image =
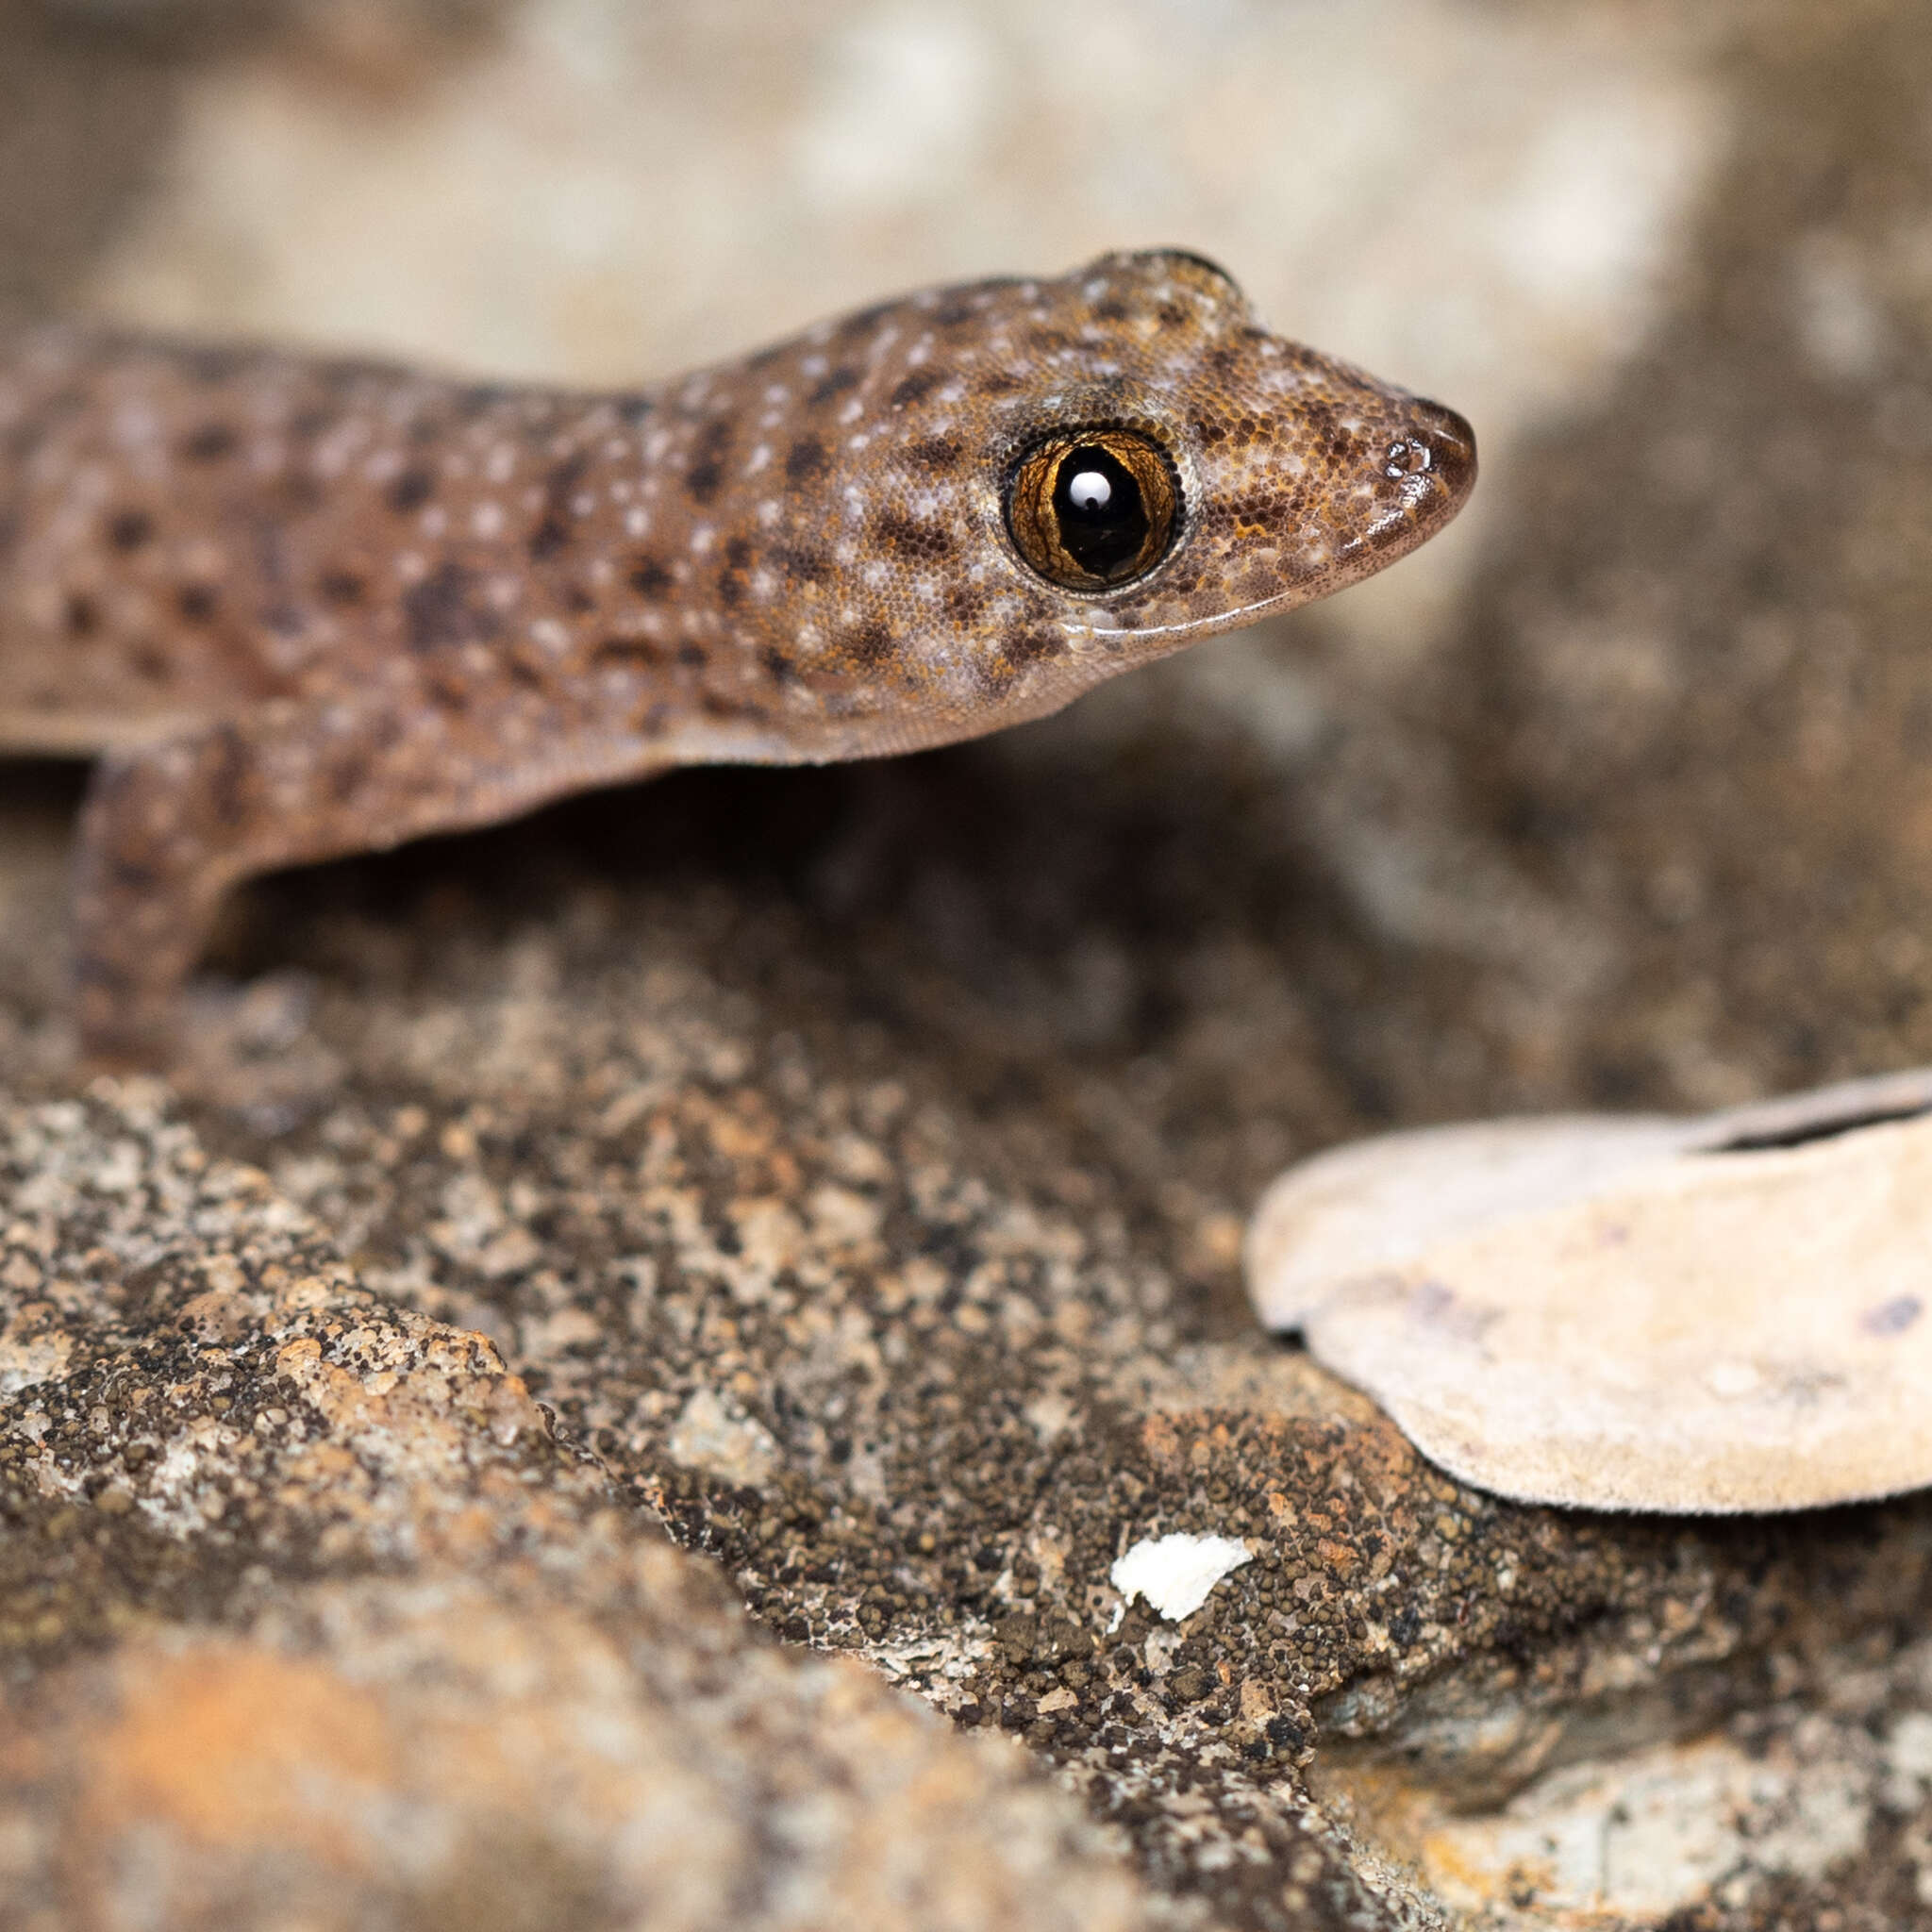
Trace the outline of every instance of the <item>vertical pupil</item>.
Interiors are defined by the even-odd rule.
[[[1074,448],[1061,459],[1053,492],[1053,506],[1060,544],[1078,566],[1096,576],[1108,579],[1128,574],[1138,563],[1150,528],[1141,489],[1132,473],[1107,449],[1097,444]]]

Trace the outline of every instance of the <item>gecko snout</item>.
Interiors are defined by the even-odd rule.
[[[1384,475],[1391,481],[1407,484],[1411,507],[1441,521],[1453,514],[1466,499],[1477,476],[1477,458],[1474,429],[1458,412],[1419,397],[1411,405],[1408,424],[1389,448],[1384,463]]]

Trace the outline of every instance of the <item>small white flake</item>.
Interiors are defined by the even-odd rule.
[[[1141,1594],[1162,1618],[1175,1623],[1198,1610],[1219,1581],[1251,1560],[1251,1553],[1241,1541],[1228,1538],[1174,1533],[1158,1539],[1144,1539],[1131,1546],[1112,1566],[1109,1580],[1125,1600]]]

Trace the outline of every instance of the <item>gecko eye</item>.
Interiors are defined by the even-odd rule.
[[[1171,549],[1178,519],[1180,492],[1172,465],[1159,446],[1134,431],[1099,429],[1052,435],[1031,448],[1016,465],[1008,491],[1007,520],[1015,546],[1029,566],[1051,582],[1068,590],[1095,591],[1124,583],[1153,569]]]

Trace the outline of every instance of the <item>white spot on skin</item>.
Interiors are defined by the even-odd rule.
[[[631,508],[625,513],[624,525],[626,535],[633,539],[641,538],[647,534],[651,525],[650,512],[641,506]]]
[[[487,500],[475,506],[472,515],[472,529],[476,538],[483,541],[491,541],[500,536],[506,524],[501,503]]]
[[[499,487],[508,481],[514,473],[516,458],[514,447],[505,443],[498,443],[492,448],[485,465],[484,474],[488,482]]]

